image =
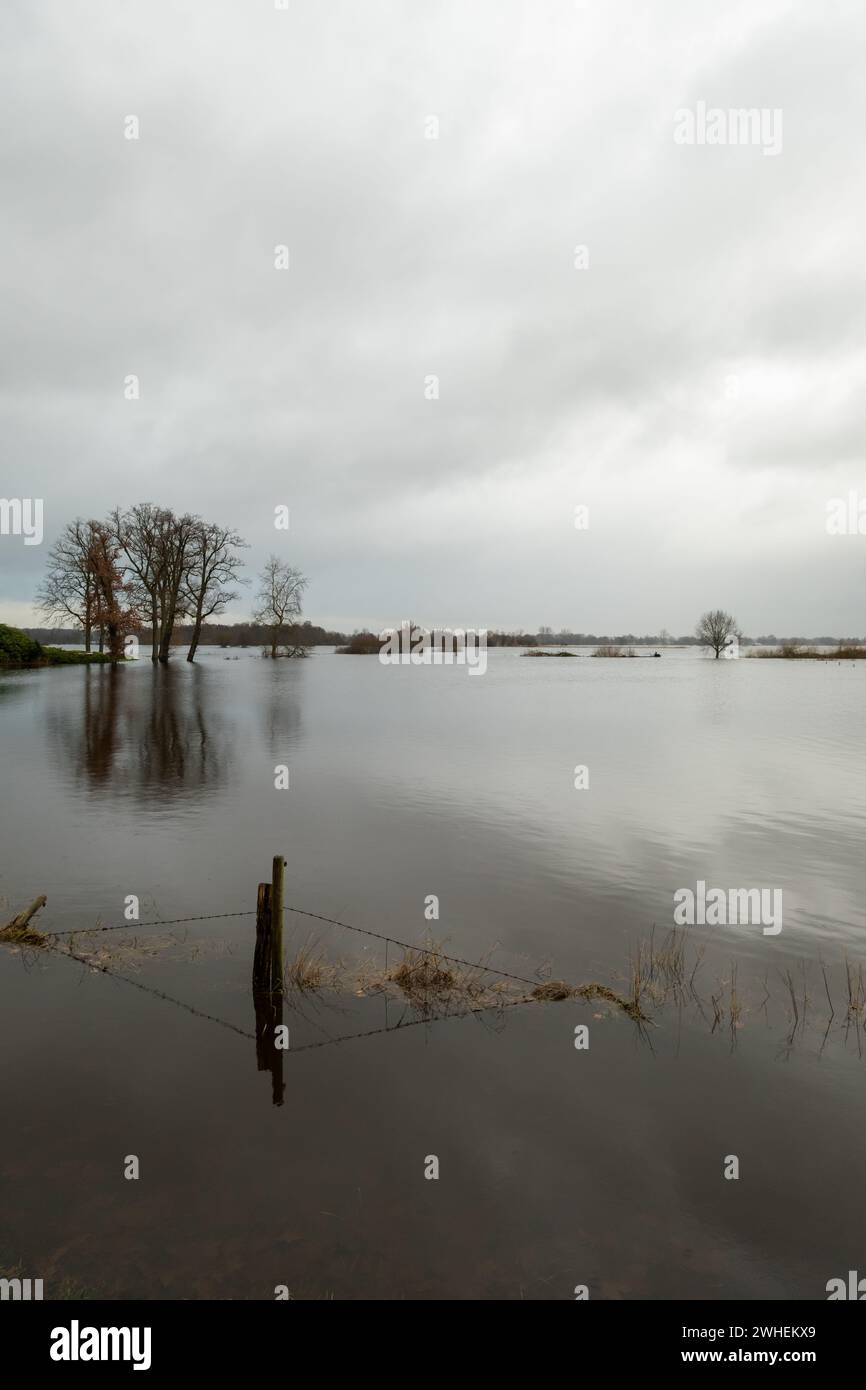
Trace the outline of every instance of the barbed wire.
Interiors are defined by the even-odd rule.
[[[287,905],[284,910],[293,912],[300,915],[393,944],[410,951],[419,951],[425,954],[435,954],[442,959],[472,968],[490,972],[526,984],[536,986],[539,982],[538,978],[533,980],[483,963],[453,956],[434,948],[414,945],[395,938],[302,909]]]
[[[135,932],[147,927],[162,927],[214,920],[256,916],[255,910],[203,914],[173,919],[160,919],[153,921],[106,925],[60,932],[42,932],[45,937],[67,937],[122,930]],[[419,951],[424,954],[433,954],[434,948],[412,944],[396,938],[292,905],[285,905],[282,910],[394,945],[408,951]],[[436,956],[452,963],[494,974],[524,984],[535,986],[539,983],[538,978],[532,979],[480,962],[454,956],[435,949]]]
[[[399,1031],[415,1027],[494,1012],[499,1014],[502,1009],[524,1003],[524,1000],[502,1000],[495,1004],[464,1006],[436,1013],[422,1012],[420,1017],[405,1020],[401,1018],[397,1023],[353,1033],[327,1036],[323,1039],[286,1049],[286,1056]],[[96,963],[89,958],[64,949],[60,954],[108,977],[177,1007],[202,1020],[212,1022],[238,1035],[255,1042],[259,1041],[258,1035],[218,1016],[212,1015],[177,997],[118,971],[109,965]]]
[[[144,922],[128,922],[84,928],[78,928],[66,931],[56,932],[46,931],[41,934],[47,937],[62,937],[82,935],[89,935],[107,931],[124,930],[128,931],[153,926],[166,926],[192,922],[257,915],[254,909],[241,912],[219,913],[191,916],[175,919],[160,919]]]
[[[255,1041],[256,1035],[227,1020],[208,1013],[187,1002],[132,977],[121,973],[108,964],[98,962],[67,949],[57,949],[57,954],[75,961],[93,971],[101,973],[108,977],[129,985],[145,993],[176,1006],[199,1018],[215,1023],[239,1035]]]

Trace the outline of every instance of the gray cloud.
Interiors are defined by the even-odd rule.
[[[291,558],[310,574],[310,616],[345,625],[400,620],[572,625],[590,630],[688,629],[701,606],[730,606],[748,631],[862,630],[863,538],[826,538],[825,499],[866,485],[862,412],[864,382],[861,139],[866,104],[858,67],[866,20],[858,4],[659,2],[425,3],[290,0],[288,12],[225,0],[63,6],[40,0],[5,7],[2,23],[3,327],[0,360],[5,496],[44,496],[47,542],[68,518],[147,498],[233,522],[252,543],[252,571],[274,545],[273,506],[292,507]],[[785,145],[776,159],[753,147],[680,147],[673,142],[674,112],[702,100],[723,107],[782,107]],[[0,608],[14,619],[26,614],[45,551],[0,537]],[[575,503],[591,505],[590,531],[577,534],[571,520]],[[140,375],[142,400],[122,399],[126,374]],[[291,270],[274,270],[273,247],[290,246]],[[122,137],[127,114],[142,122],[138,142]],[[426,375],[440,377],[440,399],[424,399]],[[589,246],[589,269],[574,269],[575,245]],[[439,140],[424,139],[427,116],[439,118]]]

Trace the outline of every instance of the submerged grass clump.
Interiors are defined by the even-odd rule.
[[[576,993],[575,989],[561,981],[548,981],[532,989],[532,997],[537,1000],[555,1002],[571,997]]]
[[[15,927],[14,924],[10,924],[0,930],[0,943],[10,945],[31,947],[37,949],[45,947],[46,943],[45,937],[38,931],[25,927]]]
[[[846,955],[845,962],[846,983],[847,991],[847,1017],[860,1021],[866,1009],[866,987],[864,983],[862,963],[855,968]]]
[[[137,969],[146,961],[162,954],[175,946],[181,950],[173,959],[194,961],[199,955],[220,953],[224,943],[188,941],[170,933],[161,936],[133,933],[124,928],[117,928],[119,934],[110,939],[104,934],[106,929],[99,922],[93,927],[58,936],[36,930],[30,924],[32,917],[45,905],[46,899],[42,896],[0,930],[0,945],[9,947],[13,953],[21,953],[33,961],[43,952],[65,955],[94,970],[108,971],[120,967]]]
[[[485,961],[467,965],[448,956],[439,943],[431,942],[425,947],[405,949],[399,964],[395,968],[373,972],[368,978],[374,989],[398,991],[409,1004],[422,1011],[445,1007],[489,1008],[515,1001],[520,997],[513,983],[502,978],[490,979],[498,973]]]
[[[329,961],[313,939],[309,938],[290,961],[284,962],[283,971],[284,987],[302,992],[314,992],[329,988],[338,988],[341,977],[340,965]]]
[[[619,995],[608,987],[597,983],[590,983],[578,987],[574,992],[579,997],[586,1000],[601,999],[616,1006],[630,1018],[634,1021],[643,1023],[649,1021],[641,1006],[641,992],[636,990],[630,999]]]
[[[410,1001],[427,1001],[431,998],[448,998],[458,989],[458,975],[446,963],[439,949],[432,947],[425,950],[407,951],[398,967],[384,977],[398,986]]]
[[[308,941],[284,967],[283,975],[285,986],[298,992],[314,992],[328,989],[357,995],[398,994],[412,1007],[423,1013],[452,1009],[490,1009],[512,1004],[558,1002],[574,998],[604,1001],[613,1005],[633,1020],[641,1023],[649,1021],[641,1006],[640,990],[634,987],[632,997],[624,997],[605,985],[595,982],[574,986],[562,980],[549,980],[534,986],[515,977],[496,977],[499,972],[489,964],[489,958],[473,963],[462,962],[446,954],[439,943],[431,942],[425,947],[405,948],[398,965],[388,968],[369,963],[348,971],[340,964],[332,964]]]

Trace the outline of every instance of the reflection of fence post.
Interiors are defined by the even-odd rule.
[[[271,974],[272,990],[281,991],[283,982],[283,919],[284,897],[284,858],[280,855],[273,858],[270,904],[271,926]]]

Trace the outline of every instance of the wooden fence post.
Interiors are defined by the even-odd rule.
[[[256,940],[253,970],[253,980],[254,990],[270,992],[271,984],[272,956],[272,889],[270,883],[260,883],[258,887],[256,917]]]
[[[273,990],[281,991],[283,983],[283,920],[284,898],[284,873],[285,859],[280,855],[273,858],[271,896],[271,930],[272,964],[271,971]]]
[[[277,1029],[283,1024],[282,966],[282,932],[277,930],[274,909],[273,884],[261,883],[258,887],[256,917],[256,939],[253,970],[253,993],[256,1028],[256,1054],[258,1071],[270,1071],[272,1079],[272,1097],[274,1105],[282,1106],[284,1102],[283,1051],[276,1046]],[[282,881],[277,879],[282,895]]]

